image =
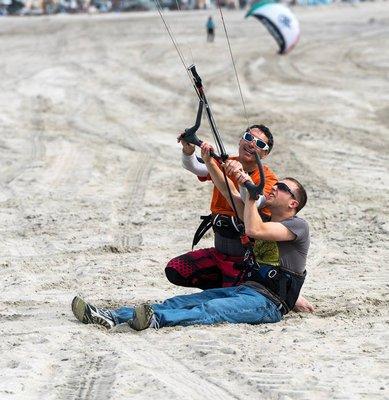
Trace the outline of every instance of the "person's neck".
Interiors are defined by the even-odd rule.
[[[291,218],[296,214],[292,211],[288,211],[276,210],[271,209],[271,221],[274,222],[280,222],[287,219]]]
[[[251,173],[257,169],[258,167],[256,163],[257,162],[252,162],[248,163],[242,162],[242,165],[245,172],[250,174]]]

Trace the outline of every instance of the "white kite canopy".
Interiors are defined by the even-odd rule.
[[[259,19],[263,23],[279,45],[279,54],[286,54],[295,46],[299,39],[300,33],[300,28],[298,20],[290,10],[290,9],[283,5],[270,0],[263,0],[253,5],[246,15],[246,17],[253,16]]]

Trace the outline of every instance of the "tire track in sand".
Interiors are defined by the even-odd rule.
[[[113,252],[125,252],[134,247],[142,246],[142,235],[141,230],[137,227],[142,224],[139,222],[142,218],[144,197],[148,186],[149,177],[151,173],[152,163],[150,155],[143,153],[138,153],[132,165],[134,169],[129,168],[128,174],[126,180],[126,184],[128,184],[128,194],[126,194],[128,201],[120,211],[120,213],[126,215],[124,220],[120,217],[118,208],[113,209],[111,220],[116,228],[114,228],[114,239],[113,244],[109,246],[109,250]]]
[[[35,163],[39,160],[41,160],[45,153],[45,147],[41,139],[42,132],[46,131],[43,116],[48,107],[46,99],[39,95],[36,99],[31,99],[26,108],[33,108],[33,114],[30,122],[32,128],[30,138],[29,155],[19,164],[11,167],[5,170],[1,171],[1,179],[0,183],[5,184],[10,191],[9,184],[12,182],[25,172],[28,168],[33,168]]]
[[[58,389],[59,398],[62,398],[78,400],[105,400],[111,398],[111,391],[112,385],[115,380],[115,365],[114,360],[117,356],[117,354],[110,354],[110,356],[97,355],[93,355],[89,358],[87,354],[83,354],[83,360],[76,362],[73,368],[74,373],[69,376],[66,380],[66,384]]]
[[[29,98],[23,108],[31,109],[32,113],[29,117],[28,123],[31,125],[27,127],[31,131],[30,140],[26,147],[22,153],[29,155],[25,156],[18,156],[18,163],[7,168],[1,171],[0,186],[3,195],[5,199],[18,199],[14,204],[12,211],[18,221],[17,225],[19,229],[26,229],[32,225],[31,221],[26,218],[26,207],[24,202],[20,200],[16,189],[12,187],[12,183],[29,170],[38,166],[45,154],[46,150],[42,138],[42,134],[45,130],[45,121],[43,116],[50,106],[46,98],[42,96],[38,96],[35,98]],[[0,243],[7,249],[13,248],[12,253],[25,258],[26,255],[35,255],[39,254],[35,241],[30,241],[23,246],[15,246],[13,238],[9,241],[3,237],[0,239]],[[7,250],[7,256],[9,255]]]
[[[111,388],[119,386],[133,398],[147,398],[150,388],[160,388],[160,398],[176,398],[182,400],[202,400],[207,397],[216,400],[235,400],[241,397],[218,382],[214,381],[205,373],[201,376],[184,363],[169,355],[156,343],[148,339],[148,333],[137,333],[130,331],[128,327],[119,328],[117,332],[105,333],[93,326],[89,328],[82,326],[82,330],[90,329],[89,335],[81,335],[79,331],[72,336],[66,348],[71,349],[74,354],[72,373],[64,377],[63,383],[57,386],[57,390],[59,398],[83,400],[111,399]],[[118,375],[116,371],[125,371],[130,371],[124,376]],[[149,333],[155,336],[155,331]],[[125,379],[122,385],[121,379]]]
[[[126,351],[126,357],[139,367],[143,374],[150,375],[149,380],[157,380],[163,383],[169,390],[174,392],[179,399],[196,400],[202,400],[205,398],[216,400],[227,400],[240,399],[239,395],[233,393],[221,384],[214,382],[204,372],[204,376],[199,375],[177,359],[170,356],[164,351],[157,349],[155,345],[148,340],[141,334],[136,333],[131,336],[131,342],[138,347],[135,352]],[[123,338],[118,336],[119,346]]]

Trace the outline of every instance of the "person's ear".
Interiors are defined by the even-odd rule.
[[[299,204],[299,202],[297,200],[293,199],[291,199],[289,203],[290,208],[297,209],[297,208]]]

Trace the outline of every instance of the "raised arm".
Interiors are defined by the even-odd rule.
[[[254,200],[248,199],[245,204],[244,211],[244,221],[246,234],[250,237],[255,239],[259,239],[269,241],[287,241],[294,240],[296,236],[287,228],[282,224],[278,222],[263,222],[259,214]]]
[[[195,154],[195,146],[192,144],[187,142],[183,139],[181,133],[177,138],[177,142],[182,144],[182,165],[185,169],[199,177],[208,177],[208,172],[207,168],[204,164],[199,162]]]
[[[201,147],[201,156],[204,161],[210,175],[214,184],[228,202],[232,209],[233,207],[223,174],[216,162],[210,155],[210,151],[214,149],[209,144],[204,142]],[[243,219],[244,204],[240,196],[239,192],[236,188],[233,182],[227,177],[228,184],[231,191],[232,196],[234,204],[236,208],[239,218]]]
[[[208,176],[208,171],[207,166],[199,161],[194,153],[190,155],[188,155],[184,152],[182,152],[182,165],[185,169],[199,177],[204,177],[204,178]]]

